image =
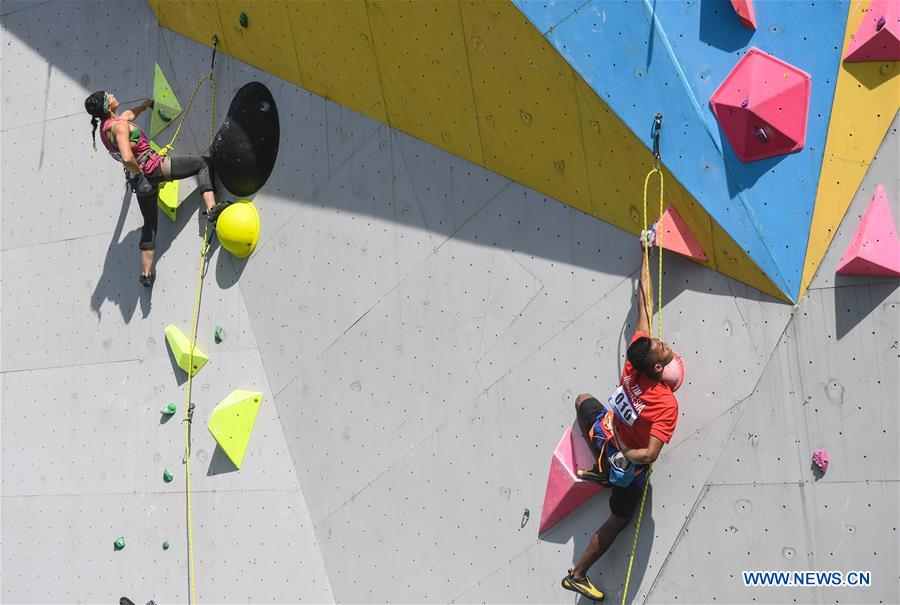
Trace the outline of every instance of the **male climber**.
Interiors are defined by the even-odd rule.
[[[662,379],[663,368],[673,359],[673,352],[666,343],[650,337],[650,310],[646,305],[653,297],[646,254],[642,254],[641,275],[637,292],[637,322],[628,349],[619,387],[610,395],[606,406],[589,394],[581,394],[575,399],[576,415],[584,435],[598,459],[598,465],[591,471],[580,471],[578,476],[599,481],[611,489],[609,502],[612,515],[595,533],[575,566],[562,581],[563,587],[596,601],[603,600],[604,594],[586,576],[588,570],[608,549],[618,534],[625,528],[641,499],[647,466],[656,460],[664,444],[669,442],[674,432],[678,417],[678,404],[671,389]],[[646,235],[641,236],[642,251],[648,244]]]

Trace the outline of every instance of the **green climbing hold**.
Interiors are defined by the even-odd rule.
[[[124,549],[125,545],[125,538],[123,537],[119,537],[115,540],[114,545],[114,547],[116,551],[118,551]]]
[[[162,546],[163,550],[168,550],[170,547],[170,543],[168,540],[164,540],[166,541],[163,541]]]
[[[166,468],[165,470],[164,468],[163,478],[164,482],[168,483],[172,481],[174,478],[173,474]]]
[[[248,17],[245,12],[241,12],[239,17],[239,21],[240,25],[244,28],[248,28]]]
[[[159,109],[158,108],[157,113],[160,118],[161,119],[166,122],[169,122],[174,118],[168,114],[164,109]]]
[[[177,410],[176,404],[172,403],[168,403],[165,407],[161,408],[160,413],[164,415],[170,416],[175,414]]]
[[[224,339],[224,329],[220,326],[215,326],[214,339],[217,344],[221,343]]]

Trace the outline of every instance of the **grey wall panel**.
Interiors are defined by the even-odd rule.
[[[744,327],[750,335],[757,356],[764,361],[772,353],[782,336],[794,311],[794,306],[774,298],[740,282],[729,280],[728,286],[733,295],[733,299],[738,308]]]
[[[651,603],[697,602],[750,603],[819,602],[816,588],[800,587],[761,588],[744,586],[742,571],[759,570],[801,571],[813,568],[811,552],[812,541],[800,486],[789,484],[709,486],[698,503],[687,526],[675,544],[647,599]]]
[[[896,116],[851,203],[837,231],[831,244],[822,259],[816,274],[810,284],[810,288],[825,288],[858,284],[892,281],[896,283],[897,279],[867,276],[850,276],[836,275],[836,270],[869,204],[877,186],[882,186],[885,190],[895,227],[900,227],[900,173],[897,168],[900,163],[900,139],[897,134],[900,119]]]
[[[462,593],[452,599],[451,603],[523,603],[527,602],[564,604],[573,602],[573,595],[560,589],[559,565],[554,565],[550,562],[557,556],[555,551],[568,550],[567,545],[560,546],[546,542],[541,542],[529,548],[509,561],[502,562],[486,576]]]
[[[824,587],[820,589],[822,601],[832,603],[861,602],[900,603],[900,584],[897,580],[900,567],[900,551],[896,519],[900,494],[900,485],[896,482],[856,482],[836,483],[821,482],[804,486],[805,502],[811,522],[812,548],[815,569],[847,571],[871,571],[871,585],[866,587],[854,586]]]
[[[893,347],[898,339],[897,310],[900,306],[896,286],[888,282],[880,285],[864,285],[810,292],[798,306],[797,313],[735,429],[719,464],[710,479],[715,482],[763,482],[812,480],[811,455],[816,448],[830,451],[832,464],[824,480],[897,479],[900,454],[891,427],[897,427],[898,362]],[[850,308],[856,326],[839,339],[837,324],[844,320]],[[848,307],[838,306],[836,292],[859,297]]]
[[[446,292],[435,275],[424,272],[407,279],[387,295],[275,398],[299,476],[316,524],[362,490],[392,464],[408,453],[412,446],[447,421],[454,411],[473,401],[483,389],[474,365],[464,346],[464,338],[451,320]]]
[[[85,134],[89,133],[89,117],[84,111],[83,103],[87,94],[99,89],[117,90],[120,101],[139,100],[149,95],[153,80],[141,77],[147,68],[145,54],[141,52],[121,52],[117,49],[141,49],[155,55],[155,36],[158,26],[146,6],[137,2],[119,6],[108,3],[70,2],[55,2],[46,6],[35,4],[32,9],[13,12],[4,16],[2,26],[2,42],[4,49],[2,80],[4,99],[1,116],[4,130],[33,124],[32,134],[47,145],[56,145],[52,120],[76,114],[84,118]],[[121,22],[129,23],[129,27],[116,27]]]
[[[0,193],[4,201],[4,220],[0,225],[3,250],[7,249],[111,232],[113,224],[104,217],[116,217],[121,206],[124,185],[121,165],[111,161],[102,146],[95,154],[91,147],[89,117],[84,113],[53,120],[49,140],[42,140],[34,125],[3,130],[0,147],[5,158],[17,157],[5,170]],[[73,162],[73,154],[76,148],[83,161]],[[108,185],[112,182],[122,182],[118,191]],[[46,178],[35,179],[35,174],[44,174]]]
[[[380,134],[369,138],[364,147],[331,178],[317,195],[321,207],[307,207],[293,217],[254,258],[242,274],[241,287],[252,315],[273,388],[278,392],[323,352],[351,325],[367,312],[432,251],[430,240],[423,229],[422,216],[408,180],[393,171],[399,163],[398,154],[391,150],[390,137]],[[401,215],[418,226],[386,218]],[[285,283],[297,284],[290,288],[280,287]]]
[[[509,180],[480,166],[449,154],[436,156],[433,146],[406,134],[393,130],[394,143],[399,147],[405,168],[410,178],[425,218],[425,225],[432,234],[433,245],[437,247],[450,237],[499,193],[510,184]]]
[[[164,342],[164,328],[169,322],[178,325],[185,333],[189,332],[199,266],[200,238],[192,234],[196,229],[192,215],[186,212],[176,224],[161,217],[156,282],[152,297],[137,281],[139,269],[136,231],[121,236],[128,229],[120,224],[112,234],[84,237],[5,251],[2,261],[5,282],[2,295],[4,309],[2,338],[4,371],[76,364],[131,360],[168,355]],[[198,329],[198,344],[207,351],[211,348],[215,323],[227,317],[242,318],[242,300],[238,288],[207,287],[204,296],[205,308],[212,309]],[[250,327],[247,315],[242,319],[230,320],[232,337],[223,344],[225,348],[252,344],[241,333]],[[137,209],[128,206],[120,220],[137,228]],[[225,285],[235,281],[231,265],[215,272]]]
[[[178,490],[183,483],[184,403],[183,387],[177,383],[167,358],[148,361],[66,367],[4,374],[3,396],[15,404],[5,411],[3,427],[3,493],[14,495],[49,495],[63,493],[109,493]],[[273,401],[264,379],[258,352],[218,354],[198,375],[194,383],[195,417],[193,436],[193,483],[196,490],[258,489],[286,489],[298,487]],[[263,391],[264,397],[244,466],[255,470],[237,474],[205,426],[212,408],[234,388]],[[165,420],[158,410],[169,402],[177,403],[178,415]],[[164,468],[170,468],[178,480],[166,486],[161,479]],[[97,449],[119,452],[115,457],[94,454]]]
[[[4,602],[38,603],[57,602],[116,602],[123,594],[138,602],[184,602],[188,600],[186,537],[183,494],[140,493],[8,497],[3,498],[4,550],[2,566]],[[267,491],[263,500],[258,492],[201,492],[193,495],[196,587],[198,602],[304,602],[321,603],[333,601],[311,526],[306,523],[302,497],[295,491]],[[124,550],[115,552],[112,542],[121,535],[127,542]],[[162,541],[170,540],[170,550],[162,550]]]

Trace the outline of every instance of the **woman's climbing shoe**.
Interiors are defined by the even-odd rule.
[[[142,285],[147,288],[151,288],[155,280],[155,272],[151,271],[149,275],[140,274],[139,280]]]
[[[207,220],[211,225],[215,225],[218,218],[224,209],[231,205],[232,202],[228,201],[218,201],[212,208],[207,211]]]
[[[605,597],[604,593],[592,584],[589,578],[585,576],[584,578],[576,580],[572,574],[571,568],[568,574],[561,582],[563,588],[580,594],[594,601],[602,601]]]

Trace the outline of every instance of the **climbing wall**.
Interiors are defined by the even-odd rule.
[[[211,360],[195,377],[192,466],[197,595],[201,602],[574,602],[558,583],[609,511],[603,492],[540,537],[537,530],[552,451],[574,417],[574,397],[582,391],[604,396],[615,385],[631,330],[639,250],[634,235],[512,179],[383,123],[384,105],[357,112],[269,72],[220,55],[216,104],[221,113],[239,86],[256,79],[271,89],[281,114],[282,151],[270,180],[255,198],[263,229],[254,255],[239,261],[216,246],[206,277],[198,341]],[[171,322],[188,331],[199,258],[198,196],[188,180],[176,223],[161,217],[158,277],[151,296],[136,282],[139,215],[112,161],[90,151],[89,120],[80,107],[85,95],[102,87],[134,103],[150,93],[155,62],[160,64],[182,106],[209,67],[209,48],[160,27],[148,5],[52,1],[2,4],[3,63],[2,188],[2,478],[0,478],[3,602],[135,601],[182,602],[188,600],[183,452],[184,380],[166,349],[162,330]],[[663,330],[687,367],[677,431],[656,465],[628,593],[634,602],[897,602],[898,413],[898,279],[833,275],[876,185],[885,186],[895,220],[900,219],[896,123],[879,149],[804,298],[796,308],[753,287],[673,254],[665,254]],[[236,471],[205,428],[211,410],[235,388],[263,392],[264,398],[243,464]],[[874,584],[868,588],[747,589],[739,577],[743,569],[871,570]],[[634,528],[632,524],[590,573],[612,602],[620,601]],[[209,138],[210,89],[201,89],[178,148],[198,152]],[[107,64],[107,49],[124,43],[123,33],[106,25],[112,16],[141,24],[128,42],[143,59]],[[810,469],[811,451],[825,448],[832,462],[823,478]],[[215,4],[173,3],[187,20]],[[180,414],[166,421],[157,411],[172,400]],[[223,343],[212,339],[216,324],[225,328]],[[324,70],[332,55],[309,63]]]

